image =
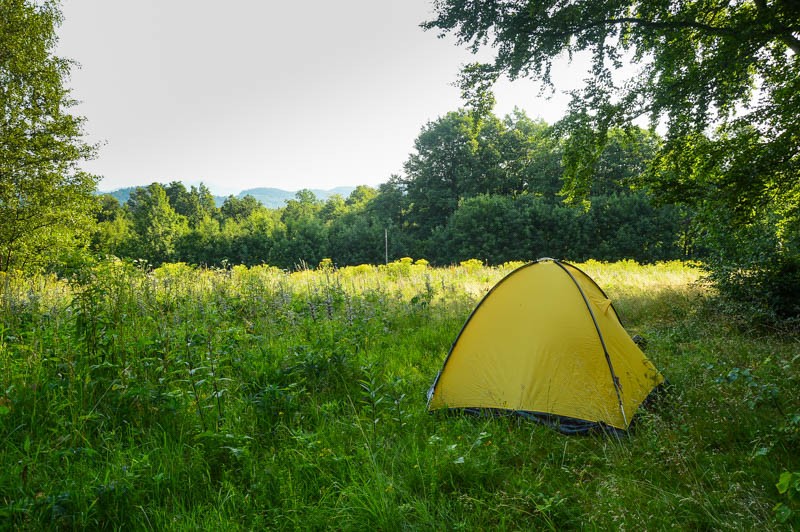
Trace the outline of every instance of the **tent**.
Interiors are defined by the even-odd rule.
[[[637,409],[654,389],[664,382],[664,378],[625,331],[611,302],[601,288],[585,273],[571,264],[553,259],[541,259],[516,269],[494,286],[473,311],[454,343],[428,394],[428,409],[445,409],[518,414],[550,425],[565,433],[584,432],[599,428],[627,430]]]

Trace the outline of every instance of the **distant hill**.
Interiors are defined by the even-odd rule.
[[[240,198],[250,194],[266,207],[272,209],[283,207],[287,200],[295,199],[296,191],[286,191],[281,189],[271,188],[256,188],[244,190],[236,196]],[[310,189],[318,199],[325,201],[332,196],[338,194],[345,198],[356,189],[354,187],[338,187],[330,190]]]
[[[290,191],[274,188],[254,188],[241,191],[234,195],[238,198],[242,198],[246,195],[251,195],[266,207],[272,209],[282,208],[288,200],[294,199],[297,191]],[[327,190],[315,189],[311,189],[317,198],[324,201],[337,193],[346,199],[357,187],[342,186]],[[108,192],[101,192],[98,194],[108,194],[114,197],[122,204],[127,202],[131,193],[136,187],[127,187]],[[228,196],[216,196],[215,194],[214,199],[217,207],[220,207]]]
[[[108,194],[115,198],[122,204],[126,203],[128,200],[132,191],[138,187],[127,187],[108,192],[109,191],[101,191],[97,194],[103,195]]]

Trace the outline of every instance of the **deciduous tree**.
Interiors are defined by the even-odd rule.
[[[548,0],[435,0],[435,17],[422,26],[455,35],[459,43],[476,50],[491,47],[495,54],[491,64],[467,67],[461,82],[480,91],[487,87],[487,79],[532,77],[551,87],[552,66],[579,53],[589,54],[590,64],[585,85],[574,91],[569,113],[559,124],[565,135],[565,191],[573,200],[588,196],[596,165],[614,127],[629,127],[637,119],[648,118],[652,127],[662,127],[666,133],[647,175],[649,183],[664,199],[689,203],[701,212],[697,219],[715,228],[712,232],[739,231],[743,236],[755,225],[772,227],[774,246],[766,256],[761,249],[730,255],[721,239],[707,242],[720,257],[712,269],[752,272],[743,280],[758,278],[761,270],[800,271],[800,2],[787,0],[664,0],[574,1]],[[635,68],[632,76],[620,76],[623,65]],[[725,286],[725,275],[717,279]]]
[[[264,207],[254,196],[248,194],[241,198],[238,198],[232,195],[228,196],[220,208],[220,214],[223,220],[228,220],[241,221],[247,218],[254,212]]]
[[[185,217],[176,213],[169,203],[165,189],[159,183],[153,183],[149,186],[136,188],[132,193],[126,205],[131,217],[135,234],[130,255],[137,258],[146,260],[155,266],[175,259],[176,244],[181,236],[188,232],[188,225]]]
[[[57,40],[56,29],[62,19],[57,4],[51,1],[0,0],[0,272],[15,268],[25,269],[58,263],[60,254],[85,246],[91,237],[92,211],[97,205],[93,197],[97,179],[80,170],[80,163],[93,156],[95,149],[84,141],[83,119],[69,113],[74,103],[66,83],[72,63],[53,54]]]

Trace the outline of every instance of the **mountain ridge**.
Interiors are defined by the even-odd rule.
[[[268,208],[275,209],[283,207],[288,200],[294,199],[297,192],[304,189],[300,189],[293,191],[272,187],[257,187],[240,191],[238,194],[232,194],[224,196],[215,195],[212,191],[216,206],[220,207],[229,196],[233,196],[241,199],[247,195],[251,195],[263,205]],[[324,201],[337,194],[345,198],[355,190],[356,186],[341,186],[330,189],[308,189],[319,199]],[[141,187],[137,186],[119,188],[111,191],[100,191],[97,193],[101,195],[108,194],[117,199],[122,204],[127,202],[132,191]]]

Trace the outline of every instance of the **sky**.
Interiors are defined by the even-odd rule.
[[[458,88],[452,86],[462,65],[478,59],[451,37],[440,39],[435,31],[423,31],[418,24],[433,17],[431,0],[312,0],[297,2],[270,0],[136,0],[63,0],[57,55],[77,61],[68,83],[78,104],[72,112],[86,118],[87,141],[101,143],[97,158],[82,165],[85,171],[101,176],[100,191],[159,182],[205,183],[215,194],[225,195],[263,186],[293,191],[305,188],[328,189],[340,186],[377,185],[402,172],[416,137],[427,123],[463,106]],[[568,99],[559,93],[573,87],[584,70],[563,62],[553,75],[559,90],[550,100],[539,96],[539,86],[530,80],[502,81],[495,88],[497,116],[507,115],[515,106],[552,124],[564,114]]]

